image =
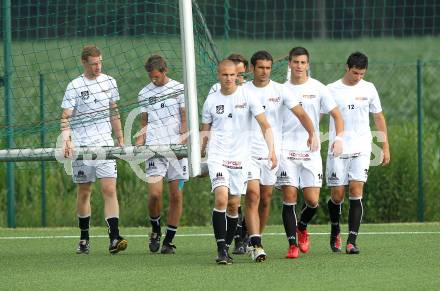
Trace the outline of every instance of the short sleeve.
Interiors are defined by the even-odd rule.
[[[377,91],[374,85],[372,83],[371,85],[371,93],[370,93],[372,98],[370,99],[369,110],[372,113],[377,113],[382,112],[382,109],[379,96]]]
[[[279,91],[280,89],[280,95],[283,101],[283,103],[289,110],[299,105],[299,102],[297,98],[292,94],[288,94],[288,93],[284,86],[280,86]]]
[[[147,113],[148,111],[148,101],[145,95],[144,90],[143,88],[139,93],[138,96],[138,102],[140,110],[143,113]]]
[[[323,85],[321,86],[320,87],[321,102],[320,107],[320,113],[324,113],[327,114],[332,110],[337,107],[337,105],[330,91],[326,86]]]
[[[114,78],[110,78],[109,80],[110,82],[111,98],[110,102],[115,102],[119,100],[120,99],[119,92],[117,86],[116,80]]]
[[[202,123],[207,124],[211,124],[213,120],[212,121],[212,116],[210,110],[209,102],[209,98],[207,98],[204,103],[202,113]]]
[[[185,102],[184,87],[182,84],[180,87],[179,85],[179,90],[183,92],[178,96],[178,101],[180,109],[181,108],[185,108]]]
[[[254,117],[260,114],[265,112],[264,108],[259,99],[257,98],[249,98],[249,95],[248,97],[249,107],[251,112]]]
[[[74,109],[76,105],[76,101],[77,95],[75,88],[73,86],[72,82],[70,82],[67,87],[63,99],[61,106],[64,109]]]

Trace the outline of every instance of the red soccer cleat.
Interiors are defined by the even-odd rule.
[[[286,258],[291,259],[298,258],[299,256],[299,250],[297,246],[295,245],[290,245],[287,253]]]
[[[310,245],[309,234],[307,230],[307,229],[300,231],[299,229],[297,230],[298,240],[299,250],[303,253],[307,253],[309,250]]]
[[[359,248],[354,244],[350,243],[348,243],[346,247],[346,253],[349,254],[359,254],[360,252]]]
[[[330,239],[330,246],[333,252],[341,252],[341,238],[339,233],[337,236],[331,236]]]

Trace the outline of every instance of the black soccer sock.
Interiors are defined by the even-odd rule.
[[[246,224],[245,217],[243,216],[241,224],[242,228],[242,230],[241,237],[243,241],[247,236],[247,228]]]
[[[253,234],[255,235],[250,235],[250,238],[249,236],[251,246],[256,247],[260,247],[262,246],[261,239],[261,235],[259,234]]]
[[[309,206],[308,204],[304,203],[301,211],[300,222],[299,220],[298,228],[300,231],[304,231],[307,227],[308,224],[312,219],[316,213],[317,209],[318,209],[318,205],[317,205],[314,207]]]
[[[282,215],[283,223],[285,231],[289,244],[290,245],[297,245],[296,236],[297,220],[295,210],[295,205],[297,204],[283,202]]]
[[[167,225],[167,228],[165,237],[163,241],[163,244],[170,244],[172,241],[175,235],[177,230],[177,226],[169,225]]]
[[[339,234],[340,232],[340,223],[339,223],[342,210],[342,200],[340,204],[336,204],[331,200],[333,199],[329,199],[327,204],[328,206],[329,215],[331,224],[331,236],[335,236]]]
[[[109,238],[112,240],[118,238],[119,236],[118,219],[119,221],[118,217],[109,217],[111,218],[106,218],[106,222],[108,226],[108,230]]]
[[[234,216],[229,216],[231,215],[226,214],[227,224],[226,239],[225,244],[226,242],[226,246],[230,246],[236,233],[239,216],[238,215]]]
[[[80,237],[81,240],[89,240],[89,234],[90,220],[90,216],[91,215],[82,217],[78,215],[78,225],[79,227],[81,232]]]
[[[156,217],[151,217],[150,215],[149,219],[152,227],[152,232],[155,233],[160,234],[161,232],[160,220],[161,218],[160,216]]]
[[[241,209],[241,206],[239,206],[238,209],[238,218],[236,230],[234,237],[236,244],[241,238],[242,240],[242,223],[243,217]]]
[[[226,216],[226,210],[218,210],[214,208],[212,214],[212,221],[214,232],[215,237],[218,249],[219,250],[225,249],[226,245],[225,243],[226,229],[226,223],[227,225]]]
[[[362,199],[360,198],[355,197],[351,198],[350,196],[350,205],[348,217],[348,221],[349,233],[347,241],[347,243],[350,243],[355,244],[358,233],[362,219],[363,212],[363,208]]]

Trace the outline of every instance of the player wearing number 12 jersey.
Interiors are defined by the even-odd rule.
[[[369,113],[373,114],[374,121],[379,133],[379,142],[382,142],[382,152],[381,159],[382,165],[387,165],[390,161],[389,145],[387,135],[387,128],[378,93],[373,83],[363,80],[368,66],[368,57],[362,53],[356,52],[349,56],[345,66],[345,73],[342,79],[328,85],[331,92],[342,113],[345,125],[343,139],[344,146],[342,155],[336,157],[330,152],[328,153],[326,173],[327,184],[331,187],[331,198],[328,202],[328,206],[331,225],[330,247],[335,252],[339,252],[341,248],[341,243],[339,221],[344,196],[345,186],[348,185],[349,191],[349,209],[348,220],[349,234],[347,239],[346,254],[359,254],[359,249],[356,244],[356,240],[363,215],[363,207],[362,203],[363,187],[367,179],[372,148],[372,136],[369,123]],[[335,140],[335,124],[333,118],[330,118],[329,138],[331,142]]]

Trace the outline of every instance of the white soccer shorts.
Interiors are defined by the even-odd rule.
[[[212,187],[210,188],[213,193],[216,187],[222,186],[226,186],[229,190],[229,195],[243,195],[246,193],[247,185],[247,170],[244,168],[229,168],[221,164],[223,163],[208,162],[209,175],[210,177]]]
[[[248,180],[260,180],[260,184],[262,185],[273,186],[275,183],[277,178],[276,174],[279,166],[271,170],[269,164],[269,162],[267,158],[262,158],[252,157],[251,162],[248,169]]]
[[[74,183],[82,183],[95,182],[97,178],[117,178],[117,170],[116,161],[112,160],[97,160],[93,161],[87,160],[76,160],[72,162],[72,172],[73,174],[72,178]]]
[[[310,187],[322,187],[322,181],[323,177],[322,170],[322,160],[319,152],[312,153],[310,152],[305,152],[287,151],[282,154],[279,168],[277,174],[277,178],[276,187],[279,188],[283,186],[292,186],[300,189]]]
[[[331,187],[336,186],[348,185],[350,181],[355,181],[366,182],[368,177],[368,173],[370,162],[370,154],[363,154],[345,155],[338,157],[334,157],[333,155],[329,154],[327,158],[326,177],[327,185]]]
[[[151,158],[146,161],[146,178],[157,176],[166,177],[168,181],[181,180],[186,181],[189,179],[188,168],[188,158],[178,159],[169,159],[163,157],[159,158]]]

